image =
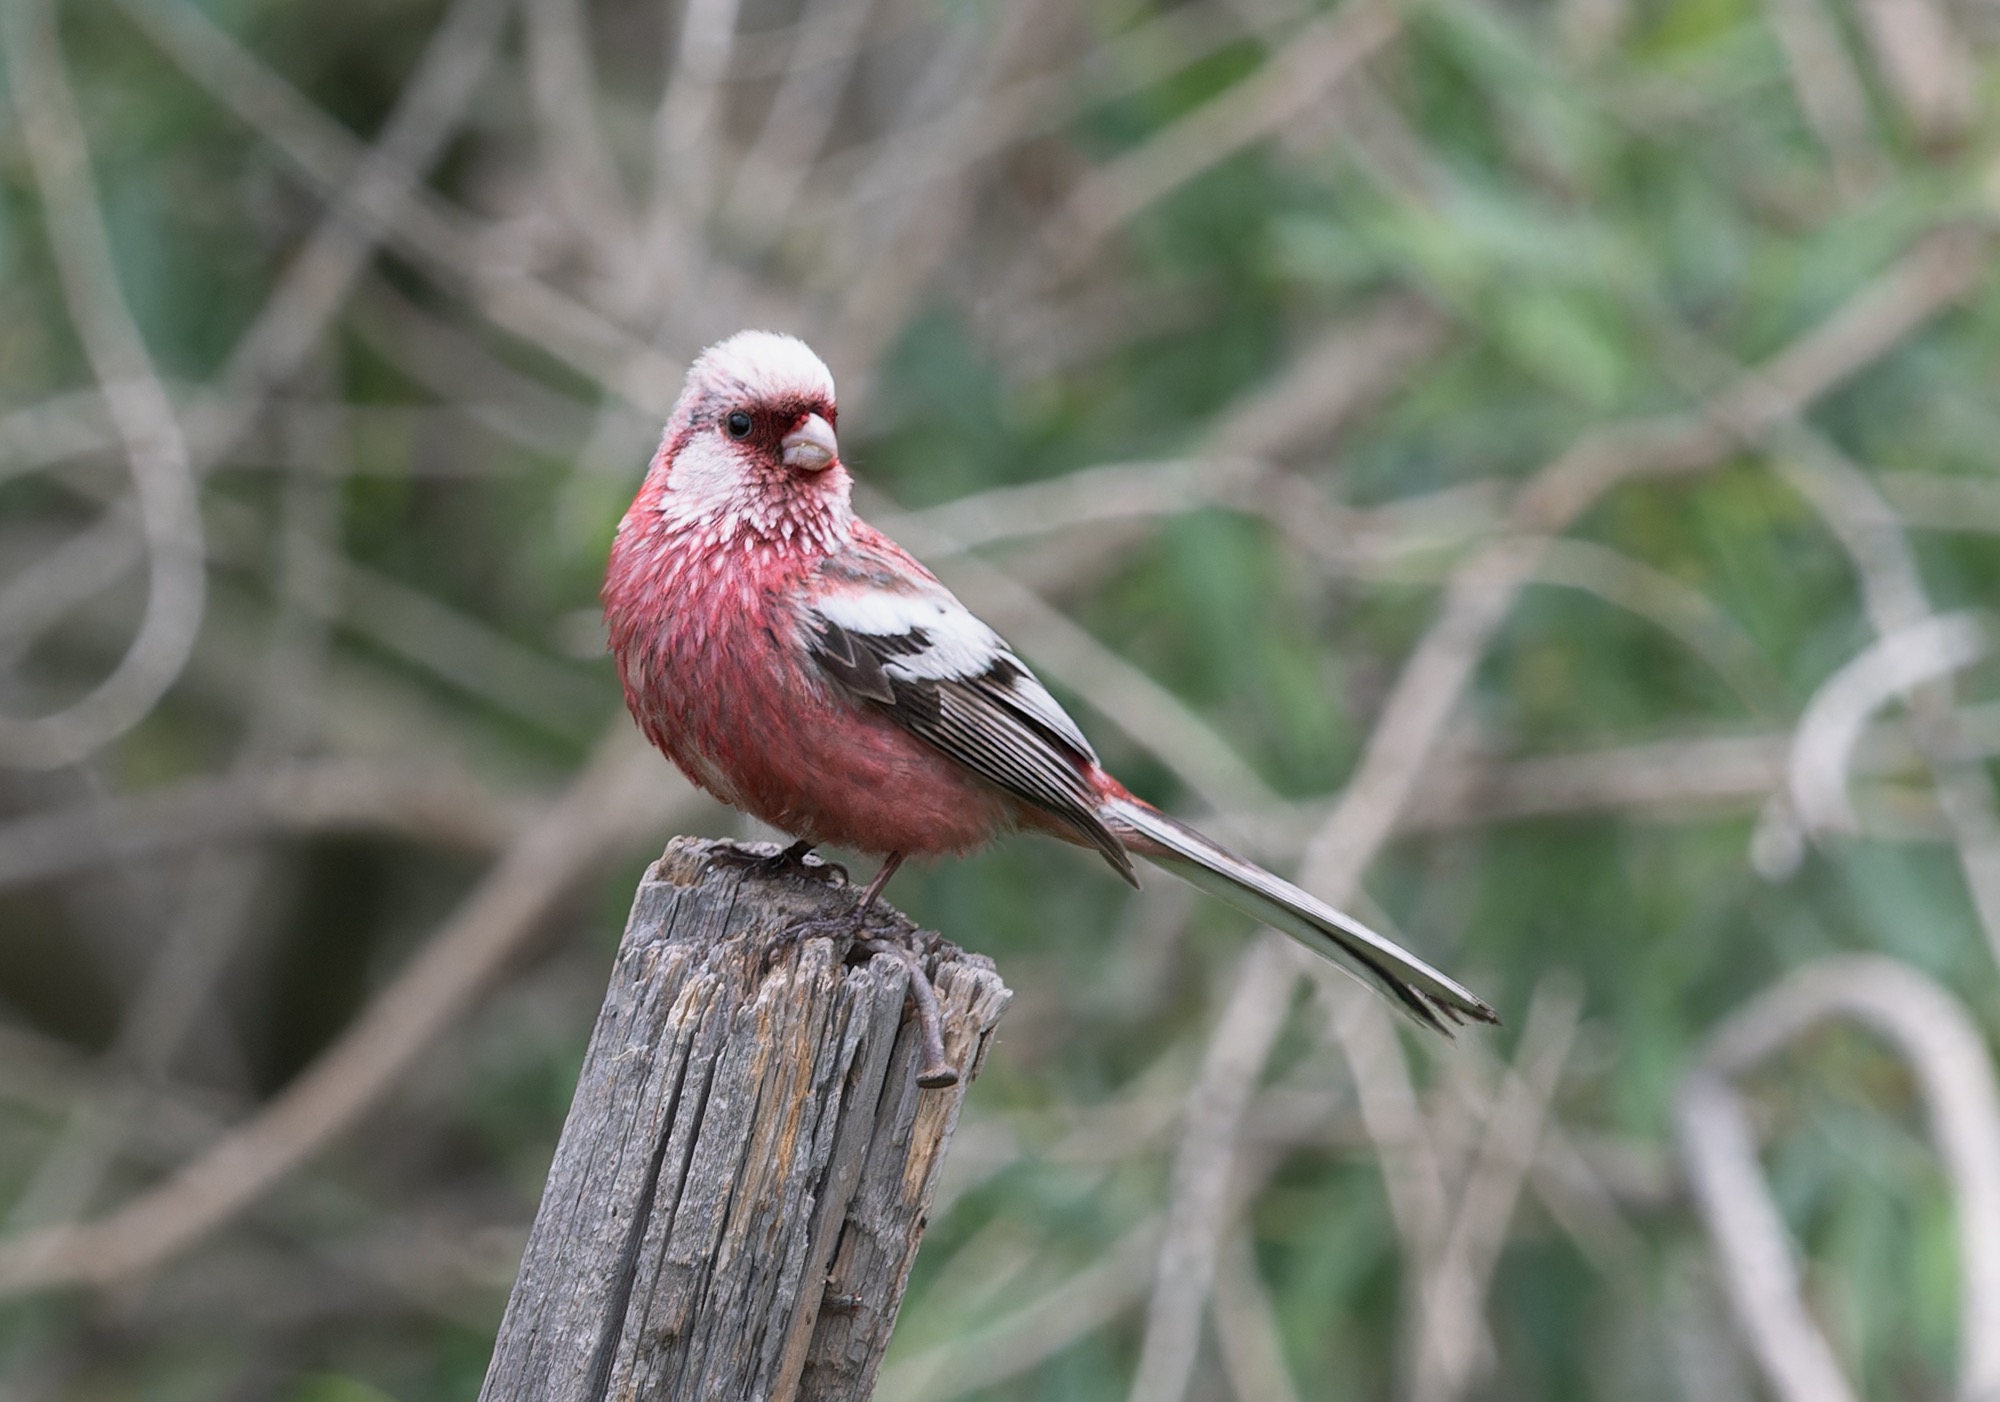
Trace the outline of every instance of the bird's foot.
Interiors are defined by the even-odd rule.
[[[797,945],[816,939],[827,939],[835,945],[836,956],[845,962],[858,942],[869,938],[871,923],[879,923],[867,908],[857,908],[841,915],[804,917],[789,924],[772,935],[764,947],[760,973],[767,972],[774,959],[781,953]]]
[[[859,905],[842,916],[813,916],[787,924],[764,949],[764,967],[781,951],[810,940],[833,940],[835,950],[844,950],[844,959],[886,953],[910,970],[910,1002],[916,1005],[916,1029],[922,1050],[922,1064],[916,1068],[916,1084],[929,1091],[958,1085],[958,1072],[944,1053],[944,1019],[938,1010],[938,994],[921,958],[931,950],[917,946],[921,932],[895,923],[874,911],[874,889]],[[790,848],[775,858],[749,858],[766,862],[792,855]]]
[[[958,1083],[959,1073],[949,1060],[944,1047],[941,1012],[937,994],[920,956],[929,950],[917,944],[922,932],[894,925],[865,904],[844,915],[811,917],[794,922],[775,935],[764,952],[766,966],[779,951],[814,938],[827,938],[846,951],[845,958],[886,954],[902,961],[908,972],[908,996],[917,1014],[921,1059],[915,1081],[923,1089],[943,1089]]]
[[[796,945],[815,939],[824,938],[833,941],[838,949],[844,949],[866,932],[863,920],[851,914],[842,916],[802,918],[774,934],[766,947],[766,962],[777,953]]]
[[[754,877],[763,878],[796,873],[823,880],[837,875],[842,885],[852,885],[849,874],[844,865],[819,858],[809,864],[806,859],[816,845],[800,839],[777,853],[762,854],[731,844],[720,844],[710,849],[706,860],[711,864],[735,866]]]

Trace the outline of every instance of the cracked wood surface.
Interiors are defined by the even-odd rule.
[[[948,1056],[962,1074],[957,1087],[921,1091],[914,1082],[921,1051],[903,961],[881,953],[849,966],[827,938],[771,950],[773,936],[802,919],[846,915],[858,894],[815,873],[764,874],[707,858],[721,843],[676,839],[641,883],[488,1372],[480,1402],[598,1402],[602,1399],[796,1399],[820,1402],[867,1398],[886,1347],[962,1099],[1010,995],[989,961],[941,942],[924,959],[940,1000]],[[905,918],[878,905],[873,933],[887,920],[914,932]]]

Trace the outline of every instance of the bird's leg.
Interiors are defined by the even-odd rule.
[[[858,937],[866,931],[871,910],[881,891],[903,862],[903,853],[892,853],[871,881],[853,910],[844,916],[814,917],[801,920],[786,928],[772,943],[772,951],[808,939],[822,937]]]
[[[947,1059],[942,1037],[941,1016],[935,989],[915,951],[904,945],[878,939],[866,939],[855,942],[854,949],[868,953],[887,953],[903,961],[908,971],[910,997],[916,1008],[922,1049],[922,1062],[917,1075],[918,1086],[928,1089],[944,1088],[958,1083],[958,1074]],[[893,851],[865,890],[856,910],[856,916],[864,919],[879,894],[903,863],[905,854]]]
[[[908,972],[909,996],[917,1012],[922,1056],[916,1079],[919,1086],[928,1089],[944,1088],[957,1083],[959,1076],[945,1055],[940,1010],[936,992],[916,952],[903,943],[877,938],[854,938],[849,950],[866,954],[884,953],[903,961]],[[852,911],[847,917],[825,917],[805,920],[788,927],[772,945],[772,950],[812,937],[864,936],[875,901],[906,859],[901,851],[890,853]]]
[[[804,920],[796,920],[776,934],[764,952],[766,967],[778,950],[810,940],[853,940],[868,930],[868,913],[890,878],[902,864],[902,852],[892,852],[852,910],[843,916],[809,916]],[[774,858],[747,858],[753,862],[776,862],[807,844],[795,842]],[[849,871],[840,867],[840,878],[845,881]]]
[[[856,916],[865,916],[882,890],[904,862],[904,853],[892,852],[885,860],[881,868],[865,890],[856,909]]]

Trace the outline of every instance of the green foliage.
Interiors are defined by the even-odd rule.
[[[876,503],[918,512],[1108,464],[1233,455],[1222,427],[1275,383],[1342,410],[1273,449],[1265,473],[1080,525],[1057,494],[1029,530],[981,549],[1162,691],[1181,734],[1210,734],[1253,780],[1222,806],[1130,692],[1023,650],[1129,785],[1288,870],[1370,749],[1398,675],[1451,598],[1451,574],[1508,531],[1516,495],[1583,444],[1611,463],[1606,488],[1553,528],[1582,549],[1530,579],[1475,659],[1398,832],[1368,869],[1363,913],[1494,1000],[1509,1027],[1394,1045],[1459,1202],[1535,997],[1573,979],[1582,1015],[1481,1298],[1494,1354],[1463,1397],[1702,1397],[1703,1354],[1749,1377],[1681,1171],[1674,1098],[1717,1024],[1799,967],[1845,952],[1886,954],[1942,984],[1989,1040],[2000,1020],[1993,954],[1913,728],[1890,702],[1852,780],[1862,830],[1799,842],[1795,870],[1752,859],[1785,820],[1783,768],[1800,714],[1879,634],[1860,568],[1881,566],[1790,474],[1802,453],[1723,390],[1825,333],[1868,352],[1818,381],[1796,425],[1862,474],[1935,611],[1989,608],[2000,583],[1993,445],[2000,440],[2000,291],[1990,279],[1876,340],[1853,314],[1919,298],[1896,273],[1942,228],[1991,240],[1992,34],[1940,7],[1979,101],[1960,129],[1926,129],[1849,0],[1814,7],[1855,83],[1851,130],[1812,111],[1843,78],[1795,68],[1774,7],[1741,0],[1424,0],[1366,60],[1249,131],[1207,124],[1358,3],[1032,6],[875,6],[823,140],[760,137],[766,112],[845,60],[791,48],[813,0],[744,0],[731,62],[673,79],[719,82],[712,129],[653,141],[684,6],[605,0],[581,6],[596,88],[541,101],[533,25],[517,20],[407,213],[277,382],[232,386],[271,400],[200,481],[211,589],[196,651],[154,711],[76,766],[0,775],[0,864],[50,842],[38,819],[168,794],[135,847],[0,889],[0,1186],[16,1220],[96,1214],[141,1192],[310,1069],[480,884],[499,845],[626,722],[595,620],[603,557],[674,387],[632,382],[648,343],[665,366],[749,320],[808,332],[842,380],[842,455]],[[498,990],[439,1036],[357,1129],[140,1287],[8,1302],[0,1314],[0,1384],[31,1396],[453,1402],[473,1398],[650,832],[546,905]],[[1142,1343],[1151,1265],[1105,1276],[1121,1303],[1089,1330],[1033,1312],[1166,1214],[1185,1105],[1251,930],[1209,902],[1124,890],[1091,855],[1024,840],[899,876],[896,904],[998,961],[1017,998],[965,1113],[955,1172],[914,1274],[882,1395],[1074,1402],[1125,1395]],[[287,268],[339,228],[293,134],[246,119],[133,17],[191,0],[59,7],[119,290],[189,433]],[[1940,1396],[1955,1388],[1962,1240],[1916,1079],[1884,1042],[1838,1027],[1801,1038],[1747,1084],[1771,1188],[1805,1263],[1805,1295],[1864,1396]],[[139,625],[144,569],[76,546],[130,498],[127,459],[100,412],[20,116],[6,108],[0,145],[0,714],[50,713],[111,673]],[[1395,1221],[1384,1146],[1318,995],[1295,1000],[1245,1121],[1227,1269],[1253,1262],[1271,1340],[1301,1399],[1407,1393],[1424,1263]],[[323,116],[368,139],[385,131],[448,7],[431,0],[315,5],[219,0],[194,6]],[[266,811],[210,832],[181,786],[323,762],[453,780],[471,813]],[[213,962],[170,1049],[130,1040],[163,948]],[[1326,341],[1390,313],[1441,328],[1419,353],[1369,340],[1335,383],[1288,380]],[[1167,153],[1183,167],[1096,245],[1078,244],[1079,204]],[[1992,661],[1953,680],[1974,795],[1995,751]],[[566,113],[598,131],[618,207],[578,212]],[[1645,435],[1704,421],[1716,440],[1688,459],[1641,471]],[[1240,1396],[1216,1316],[1188,1396]],[[1762,740],[1754,775],[1701,767],[1704,744]],[[426,219],[463,236],[461,266],[412,234]],[[43,1178],[80,1153],[75,1202]],[[721,808],[698,809],[703,831],[749,833]],[[931,1392],[896,1390],[942,1357]]]
[[[395,1402],[391,1395],[356,1379],[332,1374],[316,1374],[300,1380],[285,1394],[285,1402]]]

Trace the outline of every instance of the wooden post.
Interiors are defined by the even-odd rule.
[[[920,1090],[918,1026],[906,1007],[908,964],[881,952],[849,965],[826,937],[772,949],[774,937],[801,920],[849,915],[858,894],[820,873],[763,874],[710,857],[722,844],[676,838],[641,883],[486,1378],[480,1402],[724,1402],[858,1402],[872,1391],[964,1093],[1010,995],[989,961],[942,943],[924,958],[940,1003],[948,1058],[962,1073],[956,1087]],[[882,913],[913,936],[915,927],[894,911]]]

